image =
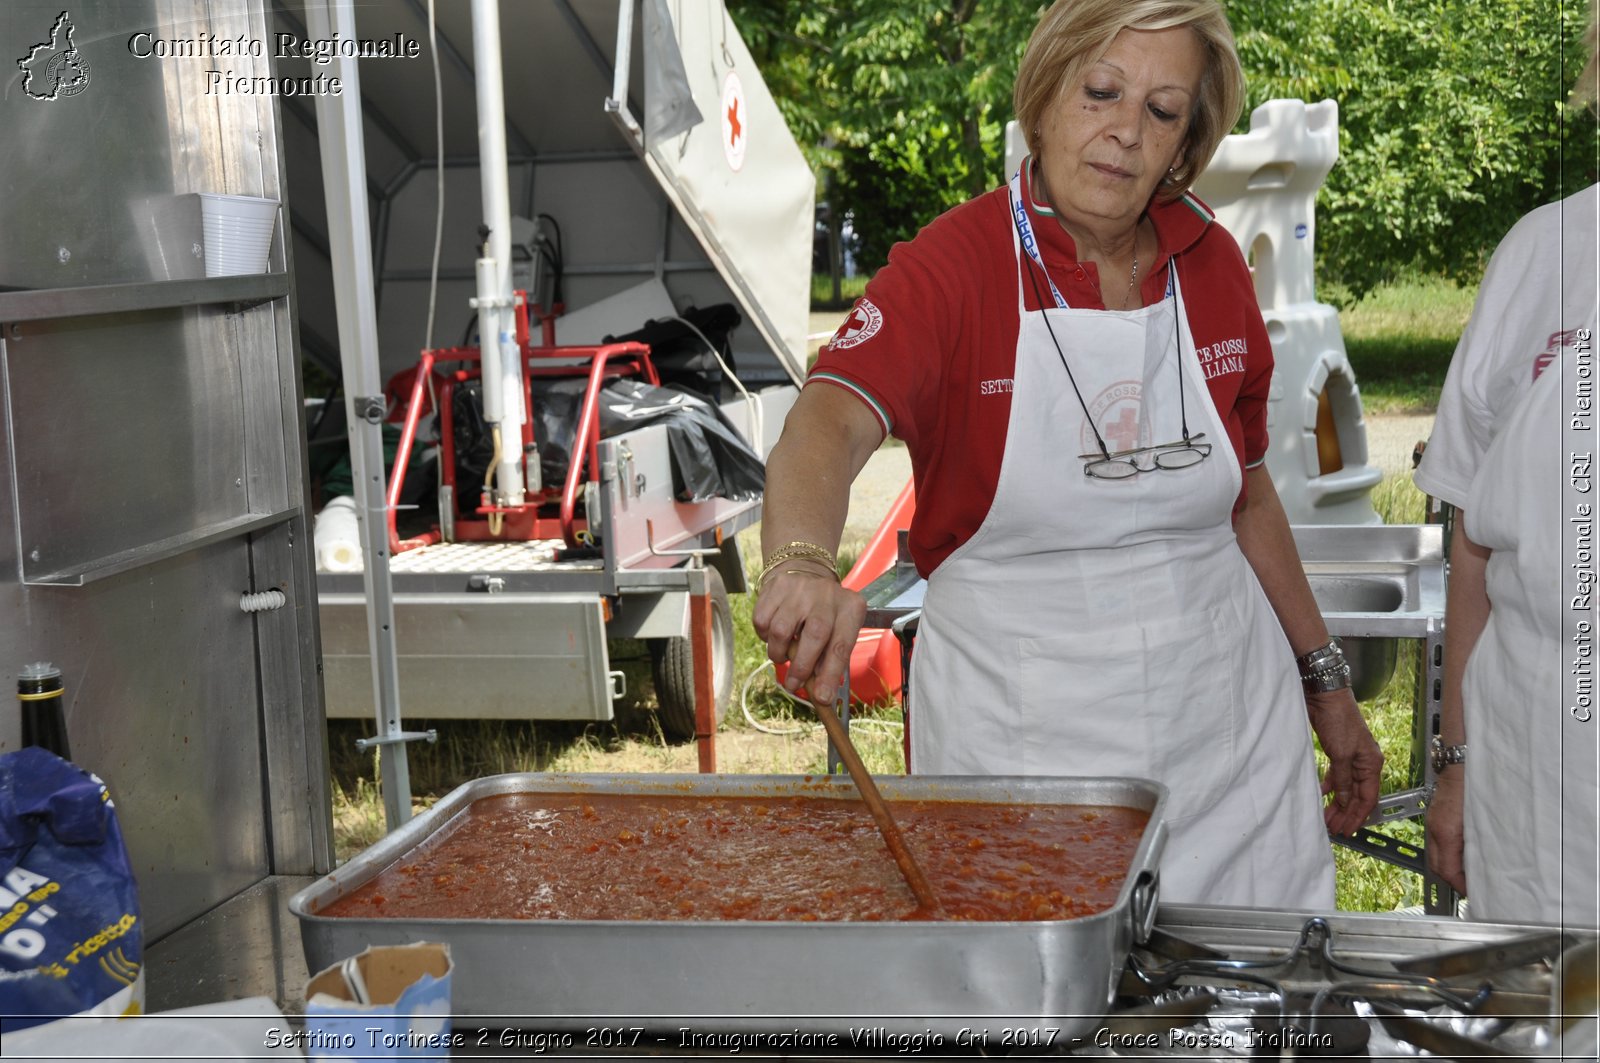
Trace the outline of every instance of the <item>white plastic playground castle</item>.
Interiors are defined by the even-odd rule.
[[[1370,465],[1361,403],[1334,308],[1314,299],[1315,195],[1338,157],[1338,108],[1332,99],[1309,105],[1297,100],[1278,99],[1266,102],[1252,112],[1250,132],[1226,137],[1193,188],[1238,242],[1248,261],[1277,362],[1270,391],[1268,465],[1291,524],[1377,522],[1368,493],[1382,478],[1382,470]]]

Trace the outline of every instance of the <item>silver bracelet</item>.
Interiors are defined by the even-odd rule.
[[[1298,657],[1296,661],[1304,692],[1308,694],[1326,693],[1349,688],[1351,684],[1351,670],[1338,639],[1332,639],[1329,643]]]
[[[1351,669],[1347,663],[1333,668],[1323,669],[1309,675],[1301,675],[1303,691],[1308,694],[1325,693],[1349,688],[1352,684]]]
[[[1435,773],[1439,773],[1449,766],[1465,762],[1467,746],[1464,744],[1445,746],[1440,736],[1434,735],[1430,743],[1431,762]]]
[[[1296,664],[1302,677],[1305,677],[1325,669],[1345,664],[1345,657],[1339,640],[1335,638],[1324,645],[1316,648],[1296,658]]]

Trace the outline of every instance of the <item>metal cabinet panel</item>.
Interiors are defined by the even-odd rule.
[[[167,132],[168,98],[161,63],[137,60],[125,45],[130,34],[158,25],[154,3],[95,0],[70,5],[70,14],[57,1],[17,0],[0,6],[0,39],[7,43],[8,91],[0,95],[0,126],[12,147],[13,163],[0,168],[0,233],[4,233],[5,253],[0,258],[0,285],[32,289],[158,279],[145,253],[153,248],[142,225],[146,201],[174,193],[174,142]],[[76,94],[63,95],[57,82],[67,26],[51,34],[65,13],[72,32],[71,42],[86,65],[87,81]],[[93,165],[115,160],[116,184],[80,179],[86,163]],[[20,76],[15,64],[33,44],[43,46]]]
[[[28,95],[15,75],[0,98],[0,125],[13,149],[0,168],[0,341],[0,681],[31,660],[50,659],[64,669],[74,759],[110,783],[139,880],[147,940],[164,935],[270,874],[315,873],[331,863],[326,754],[316,657],[316,603],[304,517],[303,419],[284,227],[277,226],[265,277],[191,282],[193,226],[171,222],[178,198],[205,191],[284,199],[277,98],[206,91],[214,61],[201,56],[138,58],[129,38],[269,40],[264,0],[85,0],[70,7],[15,0],[0,6],[0,39],[64,49],[64,17],[89,80],[52,100]],[[271,75],[270,47],[257,56],[231,56],[223,65],[242,78]],[[243,613],[240,594],[271,588],[285,594],[281,609]],[[15,713],[0,713],[0,752],[20,742]]]
[[[17,523],[24,573],[38,578],[249,512],[245,482],[244,414],[238,349],[222,311],[201,308],[22,323],[11,327],[6,346],[5,370],[15,423]]]
[[[593,595],[481,594],[395,595],[395,617],[401,700],[407,718],[456,718],[605,720],[612,718],[606,632],[601,599]],[[327,713],[331,717],[371,717],[374,703],[364,599],[359,595],[324,594],[319,603]]]
[[[74,761],[105,778],[116,803],[140,889],[147,938],[163,934],[260,878],[268,869],[253,619],[239,610],[239,593],[249,586],[249,546],[242,539],[219,544],[81,588],[32,588],[0,576],[0,615],[15,620],[0,626],[0,670],[9,678],[22,663],[48,658],[63,668]],[[20,737],[15,712],[0,714],[0,751],[17,749]]]

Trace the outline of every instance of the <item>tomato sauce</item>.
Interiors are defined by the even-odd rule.
[[[627,920],[1060,920],[1090,915],[1114,905],[1148,820],[1147,813],[1122,807],[923,801],[891,801],[896,820],[942,905],[938,914],[919,911],[867,809],[861,802],[807,797],[732,797],[530,793],[481,798],[416,850],[321,914],[348,917]]]

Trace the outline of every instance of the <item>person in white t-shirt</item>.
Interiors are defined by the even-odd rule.
[[[1570,471],[1561,436],[1584,364],[1592,367],[1597,311],[1597,220],[1600,186],[1593,186],[1523,217],[1496,249],[1448,373],[1432,435],[1415,478],[1420,489],[1459,508],[1451,543],[1440,732],[1432,746],[1438,784],[1426,816],[1426,857],[1431,868],[1467,898],[1473,919],[1589,926],[1597,924],[1597,734],[1600,722],[1569,711],[1562,685],[1573,656],[1565,635],[1574,622],[1595,623],[1592,607],[1577,618],[1563,588],[1571,538],[1561,498]],[[1596,95],[1595,24],[1586,37],[1589,59],[1573,97],[1593,107]]]

